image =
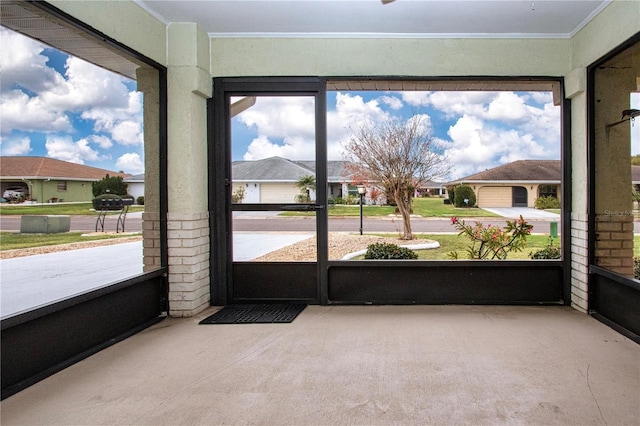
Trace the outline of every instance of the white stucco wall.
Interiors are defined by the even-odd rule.
[[[561,39],[385,39],[253,38],[220,38],[211,40],[211,69],[214,76],[292,75],[351,76],[401,75],[432,76],[480,76],[484,75],[511,76],[524,75],[561,76],[570,70],[569,40]]]

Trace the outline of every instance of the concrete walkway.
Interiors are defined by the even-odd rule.
[[[171,318],[84,360],[1,402],[1,425],[250,425],[640,425],[640,346],[588,316],[566,307],[448,306],[308,306],[292,324],[197,325],[200,320],[216,311],[213,307],[193,318]]]
[[[562,215],[538,209],[523,207],[499,208],[489,208],[483,207],[484,210],[497,214],[506,218],[515,219],[519,218],[522,215],[524,219],[528,220],[537,219],[546,219],[559,221]]]

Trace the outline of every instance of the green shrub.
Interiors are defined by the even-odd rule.
[[[333,199],[333,203],[336,204],[344,204],[344,198],[340,197],[337,197]]]
[[[95,197],[106,193],[119,195],[123,196],[127,194],[127,190],[128,184],[124,182],[122,176],[116,176],[110,177],[107,173],[104,178],[98,181],[92,183],[92,192]]]
[[[101,205],[101,200],[106,199],[113,200],[117,200],[121,202],[108,206],[105,210],[122,210],[122,205],[121,200],[124,198],[115,194],[103,194],[94,198],[92,201],[93,208],[97,211],[104,209]]]
[[[355,204],[359,204],[360,202],[360,198],[355,196],[356,195],[348,195],[346,196],[348,197],[343,199],[344,204],[351,206]]]
[[[640,257],[634,257],[634,278],[636,279],[640,279]]]
[[[447,193],[447,197],[453,204],[455,197],[455,190],[456,186],[455,185],[451,185],[446,187]]]
[[[145,199],[145,197],[143,196],[138,196],[136,200],[136,203],[139,205],[144,205]]]
[[[541,196],[534,201],[535,208],[540,209],[557,209],[561,208],[559,200],[556,197],[552,196]]]
[[[461,185],[455,188],[454,203],[455,207],[471,207],[475,206],[476,202],[476,196],[473,190],[470,186],[466,185]],[[469,201],[465,204],[465,199]]]
[[[529,255],[530,258],[539,260],[542,259],[561,259],[561,252],[560,247],[553,244],[553,237],[550,236],[547,246],[543,249],[538,250],[534,252],[530,252]]]
[[[386,243],[375,243],[369,245],[364,257],[366,259],[417,259],[418,257],[414,251],[405,247],[399,247],[398,245]]]

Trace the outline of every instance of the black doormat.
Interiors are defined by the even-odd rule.
[[[229,305],[224,307],[219,311],[212,315],[202,320],[199,324],[237,324],[260,323],[291,323],[297,316],[308,305],[304,304],[287,304],[281,303],[279,304],[245,304]]]

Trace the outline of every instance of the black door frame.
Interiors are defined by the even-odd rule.
[[[244,276],[256,274],[255,269],[266,266],[270,276],[286,276],[286,268],[296,267],[307,273],[300,276],[316,275],[312,294],[294,295],[286,299],[296,299],[309,303],[327,304],[327,270],[326,265],[328,254],[327,231],[328,227],[326,205],[327,196],[326,109],[326,80],[319,77],[237,77],[223,78],[213,78],[213,98],[209,100],[208,111],[209,164],[214,166],[209,168],[209,201],[211,237],[211,305],[224,305],[240,300],[247,301],[253,298],[235,294],[233,285],[234,271]],[[230,109],[230,98],[237,95],[246,96],[313,96],[315,100],[315,107],[316,204],[320,206],[316,213],[317,261],[292,263],[282,262],[267,264],[263,262],[245,262],[237,265],[235,271],[231,252],[232,246],[231,170]],[[282,205],[235,205],[236,210],[282,210]],[[273,288],[269,288],[261,292],[254,298],[260,300],[274,300]]]
[[[427,81],[439,82],[480,81],[529,82],[538,80],[557,84],[562,105],[561,122],[562,204],[563,208],[562,235],[563,258],[559,260],[537,261],[341,261],[318,258],[317,275],[319,281],[317,302],[321,304],[430,304],[449,303],[472,304],[504,304],[569,305],[571,300],[570,259],[571,236],[570,229],[571,187],[570,100],[564,98],[563,79],[556,77],[519,77],[515,78],[465,77],[395,77],[298,77],[266,77],[214,78],[214,96],[209,105],[210,187],[211,255],[211,305],[225,305],[233,299],[229,285],[233,273],[229,250],[231,246],[230,177],[231,158],[230,144],[225,135],[228,124],[229,107],[224,95],[236,92],[245,95],[272,93],[275,87],[280,87],[285,93],[294,94],[308,90],[308,84],[318,85],[314,90],[321,94],[316,105],[316,114],[326,121],[326,82],[334,80],[350,80],[370,83],[376,80]],[[325,218],[317,232],[326,236],[328,228]],[[321,152],[316,161],[326,161],[326,152]],[[326,247],[319,248],[319,256],[326,256]],[[326,132],[325,122],[316,132]],[[248,86],[262,88],[249,91],[245,90]]]

